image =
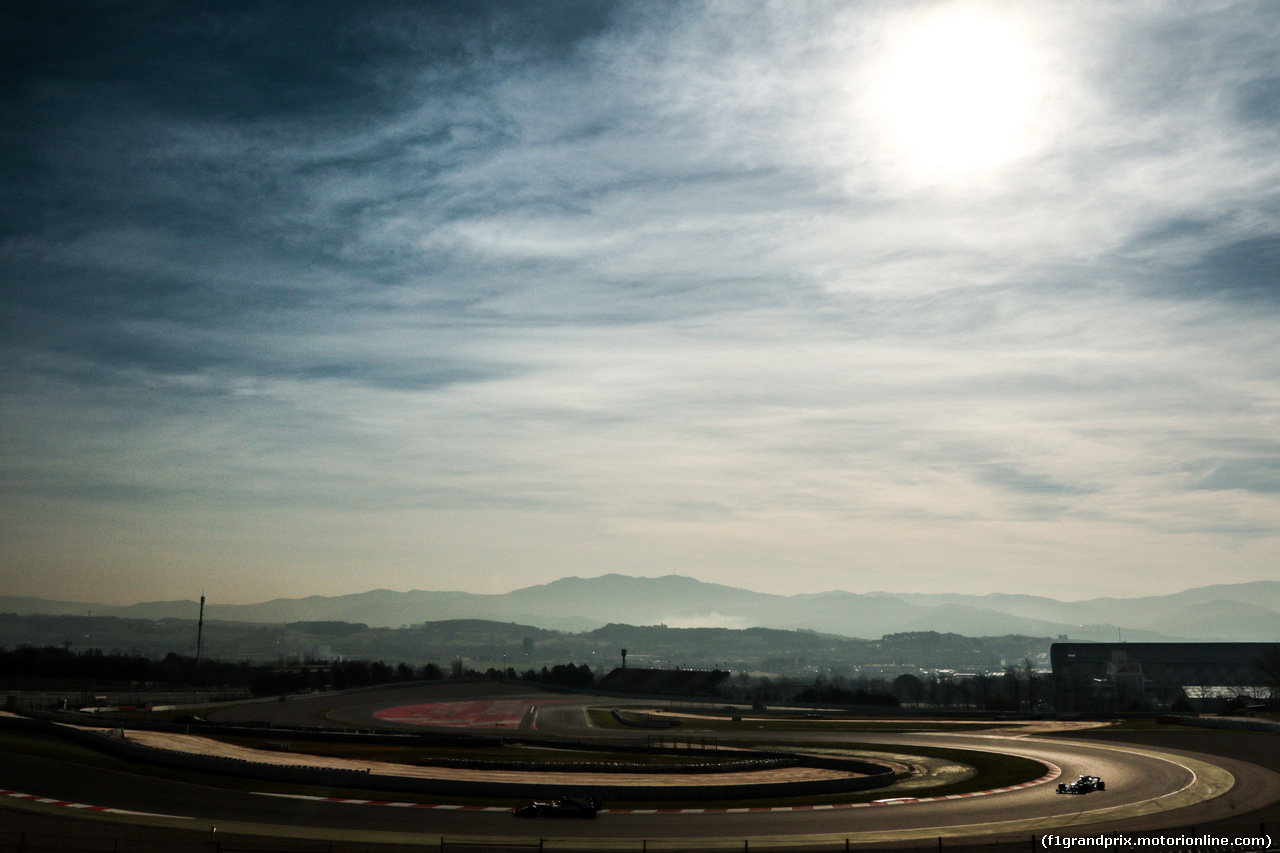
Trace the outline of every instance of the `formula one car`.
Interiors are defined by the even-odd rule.
[[[587,819],[594,819],[602,806],[602,801],[597,798],[576,798],[562,797],[550,802],[534,802],[514,809],[513,814],[518,817],[549,817],[553,818],[572,817]]]
[[[1059,783],[1057,787],[1057,794],[1087,794],[1093,791],[1104,791],[1106,786],[1104,781],[1095,776],[1082,775],[1076,780],[1069,783]]]

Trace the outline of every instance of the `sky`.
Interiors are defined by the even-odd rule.
[[[765,592],[1014,592],[1077,600],[1276,578],[1280,535],[1280,4],[1256,2],[426,2],[54,2],[5,5],[0,27],[0,594],[118,603],[199,597],[226,604],[390,588],[498,593],[567,576],[679,574]]]

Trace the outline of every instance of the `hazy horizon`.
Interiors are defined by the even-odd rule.
[[[983,591],[944,589],[907,591],[884,587],[857,590],[835,588],[815,591],[773,592],[730,582],[708,581],[689,575],[674,574],[646,575],[609,573],[598,575],[569,575],[535,583],[515,585],[510,588],[488,592],[449,588],[403,588],[373,587],[329,594],[298,591],[261,599],[220,600],[204,594],[209,607],[253,605],[276,601],[297,601],[315,597],[332,598],[387,592],[399,595],[415,593],[463,593],[499,596],[522,590],[554,584],[560,581],[594,581],[609,577],[648,580],[675,578],[728,587],[753,593],[800,597],[827,594],[851,593],[856,595],[913,596],[917,595],[942,597],[954,595],[983,597],[995,594],[1043,598],[1068,604],[1106,598],[1125,599],[1169,595],[1195,590],[1235,584],[1217,581],[1169,590],[1144,592],[1132,595],[1062,597],[1021,593],[1015,590],[989,590]],[[25,597],[72,603],[79,601],[116,607],[126,607],[138,604],[162,603],[167,601],[199,603],[201,593],[169,598],[141,598],[130,600],[110,600],[102,598],[77,599],[64,596],[32,596],[0,592],[0,596]],[[1263,579],[1268,583],[1280,583],[1274,579]],[[1259,581],[1242,581],[1241,585]]]
[[[880,590],[1125,597],[1273,578],[1280,549],[1280,5],[953,2],[764,4],[596,2],[252,5],[16,4],[0,14],[4,123],[0,143],[0,592],[111,603],[199,598],[241,603],[384,588],[498,593],[570,576],[677,574],[774,594]]]
[[[44,628],[96,637],[96,630],[65,627],[65,618],[105,617],[111,620],[145,620],[157,624],[171,620],[287,625],[340,623],[388,628],[477,620],[502,626],[525,625],[553,631],[584,632],[607,626],[657,626],[676,629],[770,629],[804,631],[869,639],[911,633],[988,637],[1015,636],[1097,641],[1166,642],[1170,641],[1273,642],[1280,633],[1280,581],[1216,585],[1138,599],[1109,597],[1072,601],[1022,595],[896,593],[886,590],[779,595],[708,583],[682,575],[648,578],[616,574],[589,578],[572,577],[497,594],[470,594],[452,590],[374,590],[342,596],[291,596],[255,602],[176,600],[114,604],[20,599],[0,594],[0,613],[12,630]],[[30,633],[8,634],[30,642]]]

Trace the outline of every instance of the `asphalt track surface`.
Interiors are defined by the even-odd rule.
[[[515,820],[507,811],[430,808],[299,799],[236,791],[100,768],[88,768],[17,754],[0,755],[0,788],[46,798],[147,815],[92,814],[104,820],[138,822],[154,827],[207,831],[215,824],[224,833],[438,846],[442,838],[506,845],[554,838],[548,849],[639,849],[639,839],[647,839],[647,849],[713,849],[716,841],[751,841],[751,849],[831,845],[910,845],[945,837],[957,843],[1019,841],[1050,833],[1082,835],[1203,825],[1264,810],[1280,799],[1280,773],[1247,760],[1256,750],[1239,755],[1213,755],[1179,747],[998,734],[832,732],[812,736],[825,742],[844,740],[885,744],[886,751],[909,753],[912,746],[942,746],[1022,755],[1058,767],[1066,780],[1085,773],[1105,778],[1108,790],[1084,796],[1057,796],[1052,782],[988,795],[943,800],[785,810],[607,811],[594,821]],[[583,735],[586,722],[585,703],[547,705],[538,712],[537,729],[546,734]],[[70,808],[1,798],[0,809],[15,807],[66,813]],[[366,723],[376,707],[354,704],[335,716]],[[927,792],[886,792],[886,798],[927,796]],[[694,725],[681,728],[681,736],[700,736]]]

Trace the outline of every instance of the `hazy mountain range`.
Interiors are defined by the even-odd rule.
[[[571,577],[502,594],[480,594],[450,591],[375,591],[341,596],[280,599],[245,605],[206,604],[205,619],[270,623],[328,620],[392,627],[451,619],[479,619],[514,622],[560,631],[588,631],[610,623],[703,627],[804,629],[850,637],[874,639],[890,633],[932,631],[978,636],[1020,635],[1088,640],[1157,640],[1172,639],[1280,641],[1280,580],[1201,587],[1174,594],[1136,598],[1104,598],[1067,602],[1045,597],[998,593],[984,595],[827,592],[786,596],[761,593],[674,575],[651,579],[612,574],[593,578]],[[0,595],[0,614],[86,614],[152,619],[195,618],[199,608],[196,601],[152,602],[121,606]]]

